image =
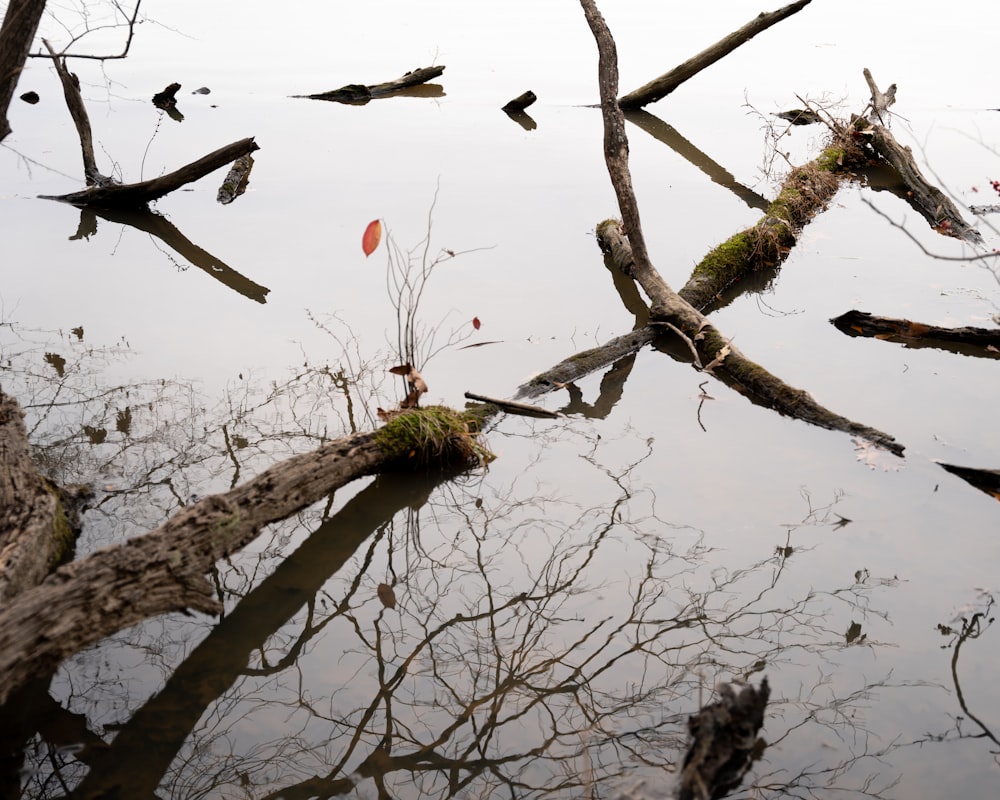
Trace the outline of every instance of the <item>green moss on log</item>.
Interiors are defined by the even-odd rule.
[[[404,410],[395,415],[381,428],[375,432],[375,440],[391,462],[398,466],[417,468],[441,467],[471,467],[487,463],[496,457],[478,440],[484,410],[478,409],[463,413],[443,406],[431,406],[424,408]]]

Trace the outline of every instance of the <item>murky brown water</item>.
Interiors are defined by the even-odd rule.
[[[942,470],[936,462],[1000,468],[994,421],[997,380],[992,361],[842,335],[827,320],[851,308],[948,325],[990,325],[999,300],[996,275],[981,265],[926,256],[962,257],[971,251],[930,231],[895,197],[850,185],[808,228],[772,288],[725,306],[712,319],[746,354],[839,413],[894,434],[907,448],[902,460],[763,409],[652,348],[543,401],[571,414],[555,422],[505,418],[487,436],[497,461],[455,480],[379,478],[272,528],[214,578],[228,611],[223,620],[166,618],[126,631],[70,661],[34,700],[37,732],[24,749],[23,797],[117,796],[307,798],[355,791],[360,796],[618,796],[644,781],[640,796],[667,796],[684,749],[686,719],[723,681],[768,677],[773,696],[763,733],[769,744],[751,775],[757,796],[995,797],[1000,701],[991,669],[1000,654],[990,620],[999,552],[997,500]],[[152,4],[127,61],[77,64],[105,169],[116,163],[126,179],[153,176],[249,134],[260,144],[247,193],[226,207],[214,202],[221,172],[160,201],[146,223],[100,218],[79,237],[80,211],[35,197],[80,188],[79,150],[54,75],[36,61],[22,80],[43,102],[12,107],[13,134],[0,151],[2,386],[27,405],[34,436],[55,475],[96,486],[81,553],[151,528],[193,497],[229,488],[284,456],[368,422],[398,394],[390,375],[396,316],[386,294],[386,244],[366,260],[359,245],[367,222],[381,217],[397,247],[417,253],[430,224],[431,253],[456,251],[436,267],[420,307],[424,338],[446,346],[424,368],[432,401],[461,406],[465,390],[505,397],[533,373],[634,327],[634,304],[622,303],[593,238],[593,225],[617,211],[602,159],[594,45],[576,4],[372,3],[288,18],[190,3]],[[862,66],[900,87],[896,130],[962,204],[992,202],[1000,127],[981,7],[956,2],[946,18],[850,2],[804,10],[699,77],[630,124],[632,167],[653,259],[674,287],[711,247],[756,220],[773,187],[764,177],[764,115],[826,93],[848,113],[866,103]],[[623,90],[638,86],[749,19],[742,3],[720,3],[704,13],[608,2],[605,10],[621,52]],[[353,108],[288,96],[386,80],[435,61],[446,65],[439,97],[399,97]],[[872,32],[891,19],[897,39],[961,29],[951,79],[914,48],[883,42],[871,57]],[[539,95],[528,131],[498,107],[530,87]],[[181,83],[179,124],[154,109],[148,99],[172,80]],[[780,143],[793,162],[809,158],[821,135],[805,127]],[[392,584],[398,607],[385,609],[375,588]],[[909,236],[874,213],[869,202],[904,226]],[[343,376],[358,375],[347,403]]]

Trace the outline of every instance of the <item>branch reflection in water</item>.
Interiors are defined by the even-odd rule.
[[[859,650],[882,646],[862,632],[844,636],[844,613],[860,627],[875,613],[869,597],[893,585],[859,573],[851,584],[795,593],[794,565],[810,553],[797,540],[802,528],[840,526],[839,495],[818,508],[806,493],[807,513],[763,559],[734,567],[695,529],[664,520],[642,472],[655,444],[628,428],[615,440],[582,419],[555,423],[512,421],[492,433],[528,450],[525,470],[503,482],[501,474],[380,477],[350,499],[338,498],[276,526],[215,576],[227,612],[221,620],[167,618],[124,632],[66,664],[50,689],[63,707],[40,703],[37,731],[25,752],[23,797],[173,796],[329,797],[374,784],[379,795],[403,798],[503,793],[519,798],[622,794],[643,781],[643,796],[668,796],[686,745],[686,717],[712,699],[717,683],[769,675],[777,691],[764,731],[773,744],[756,770],[762,794],[837,786],[877,797],[893,779],[877,761],[898,743],[869,747],[863,712],[874,691],[891,684],[837,673],[837,664]],[[129,425],[93,449],[127,476],[119,492],[102,495],[90,517],[116,541],[184,501],[177,487],[210,491],[256,471],[279,453],[306,448],[325,437],[320,417],[346,422],[330,388],[339,372],[309,365],[282,385],[235,387],[221,408],[207,413],[181,385],[131,388]],[[84,371],[68,359],[57,384],[64,395],[72,383],[92,427],[109,426],[122,412],[103,389],[86,398]],[[576,455],[576,465],[561,460],[573,494],[554,485],[549,460],[560,447]],[[24,375],[36,413],[55,415],[52,393]],[[862,746],[823,753],[816,731],[823,729]],[[378,585],[392,587],[397,607],[386,608]],[[796,698],[779,697],[797,679],[804,688]],[[95,464],[62,460],[65,478],[73,463],[89,472]],[[60,428],[54,415],[34,427]],[[59,441],[46,447],[55,464]],[[133,516],[144,505],[151,519]]]

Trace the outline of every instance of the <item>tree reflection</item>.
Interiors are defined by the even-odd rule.
[[[652,442],[631,443],[632,454],[613,465],[602,441],[594,439],[584,459],[594,503],[582,506],[541,485],[525,489],[526,478],[501,488],[482,476],[448,481],[381,478],[312,529],[292,555],[275,555],[302,536],[302,520],[275,530],[259,551],[220,573],[220,586],[232,608],[210,631],[195,623],[172,622],[166,629],[130,633],[131,646],[159,637],[165,678],[156,696],[119,690],[120,671],[91,667],[93,682],[70,703],[96,720],[110,702],[125,703],[120,724],[100,734],[104,745],[87,745],[61,770],[37,756],[25,797],[50,797],[56,773],[74,797],[213,796],[237,794],[289,800],[347,794],[370,781],[379,797],[454,796],[603,796],[644,779],[646,796],[666,795],[686,741],[686,716],[711,699],[715,683],[818,658],[832,659],[846,647],[842,627],[829,619],[830,604],[843,602],[851,615],[865,615],[871,587],[862,582],[793,598],[781,586],[797,555],[790,530],[782,547],[757,563],[729,571],[716,564],[699,531],[662,520],[650,491],[636,484],[637,469],[652,452]],[[812,695],[777,706],[787,728],[778,742],[799,740],[835,712],[846,726],[872,686],[844,694],[822,679]],[[201,627],[202,642],[173,666],[168,641],[190,638]],[[811,509],[801,525],[830,525],[834,504]],[[382,605],[374,588],[383,581],[392,585],[399,604],[394,611]],[[99,659],[115,659],[115,643],[108,643]],[[797,777],[804,786],[820,777],[818,771]]]

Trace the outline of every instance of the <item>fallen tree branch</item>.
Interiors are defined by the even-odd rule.
[[[942,349],[954,349],[954,345],[965,345],[961,353],[996,359],[1000,357],[1000,330],[967,326],[950,328],[914,322],[906,319],[878,316],[856,310],[851,310],[829,321],[846,335],[868,337],[904,343],[910,346],[931,346],[952,345],[952,348],[942,347]]]
[[[660,100],[694,75],[716,62],[761,32],[805,7],[812,0],[799,0],[775,11],[762,13],[748,23],[719,41],[710,47],[661,76],[618,99],[622,109],[635,109]]]
[[[463,394],[465,398],[489,404],[509,413],[538,417],[557,418],[562,415],[556,412],[537,406],[509,400],[500,399],[467,391]]]
[[[0,142],[11,132],[7,113],[41,18],[45,8],[45,0],[9,0],[0,31]]]
[[[392,81],[373,85],[350,84],[334,90],[314,94],[302,95],[292,95],[296,98],[313,99],[337,102],[348,104],[364,104],[373,99],[391,96],[404,90],[423,84],[443,74],[446,66],[435,66],[415,69]]]
[[[172,172],[154,179],[130,184],[123,184],[112,178],[104,175],[98,170],[94,153],[91,125],[80,92],[78,79],[66,69],[65,59],[58,56],[48,42],[44,41],[63,87],[65,98],[79,136],[87,188],[80,191],[58,196],[42,195],[42,199],[56,200],[80,206],[140,208],[178,188],[192,182],[241,157],[259,149],[252,137],[234,142]]]
[[[130,184],[109,184],[93,185],[80,191],[58,196],[41,195],[40,198],[65,202],[79,206],[92,206],[100,208],[142,208],[151,202],[189,183],[193,182],[241,157],[259,149],[253,138],[246,138],[225,146],[172,172],[154,179]]]
[[[888,115],[888,107],[895,102],[896,85],[892,84],[885,93],[880,91],[869,70],[865,68],[863,73],[872,95],[869,107],[877,123],[862,116],[855,120],[854,129],[858,135],[867,136],[876,154],[893,167],[900,176],[908,189],[907,201],[922,214],[931,226],[940,233],[976,244],[983,242],[980,233],[965,221],[957,207],[942,191],[927,181],[915,163],[911,149],[898,143],[885,125]]]
[[[210,496],[183,509],[155,530],[61,567],[41,583],[5,602],[0,615],[0,705],[30,678],[53,671],[66,658],[116,632],[149,617],[175,611],[193,610],[215,615],[223,610],[205,576],[219,560],[249,544],[264,526],[290,516],[357,478],[406,465],[433,463],[443,467],[470,461],[470,431],[477,429],[479,416],[450,414],[460,422],[462,432],[427,441],[420,438],[428,428],[434,429],[441,410],[433,408],[403,412],[378,431],[345,437],[279,463],[228,493]]]

